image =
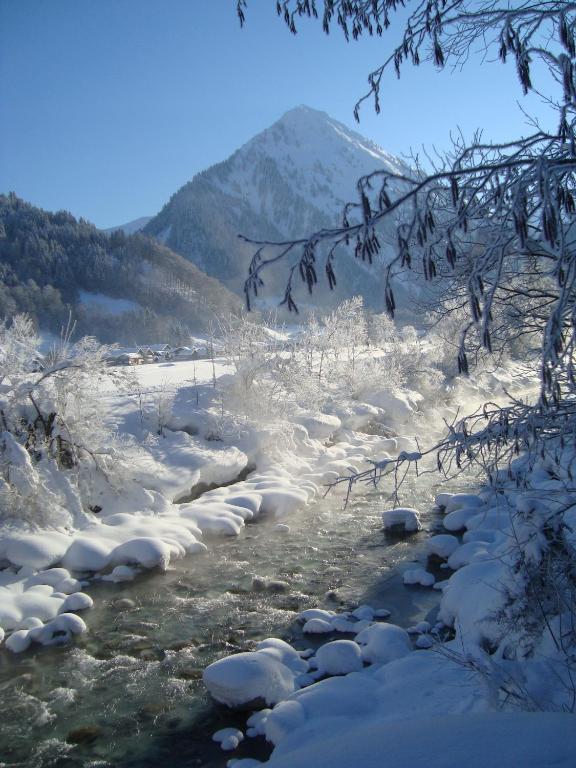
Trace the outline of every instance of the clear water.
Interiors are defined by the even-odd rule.
[[[289,521],[290,533],[276,532],[274,520],[263,520],[247,526],[240,538],[208,540],[209,552],[174,562],[168,573],[148,572],[131,584],[95,584],[86,590],[93,596],[96,608],[83,614],[90,632],[72,648],[42,649],[18,657],[0,650],[0,767],[5,768],[145,768],[153,766],[221,768],[231,756],[210,741],[217,728],[244,725],[245,715],[233,714],[209,701],[201,680],[202,669],[216,658],[253,647],[253,641],[279,635],[301,649],[311,646],[294,621],[296,612],[315,605],[342,610],[363,602],[392,610],[391,620],[406,626],[428,615],[438,603],[438,592],[402,586],[401,570],[420,553],[425,532],[400,541],[389,538],[381,528],[381,510],[388,506],[379,493],[356,498],[343,510],[341,496],[328,496]],[[431,503],[433,488],[424,478],[404,498],[422,511],[427,529],[436,525]],[[265,758],[270,751],[262,739],[247,739],[237,755]],[[283,581],[274,591],[252,589],[254,576]]]

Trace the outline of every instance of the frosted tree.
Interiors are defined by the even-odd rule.
[[[498,351],[526,336],[537,347],[541,384],[540,402],[529,411],[514,404],[509,410],[496,409],[487,421],[499,420],[498,440],[525,447],[548,438],[548,426],[556,436],[573,430],[573,400],[576,393],[575,349],[576,341],[576,251],[574,238],[576,149],[574,131],[576,112],[576,6],[568,2],[541,3],[426,0],[415,5],[407,20],[396,20],[396,12],[405,5],[394,0],[323,0],[283,0],[276,8],[292,33],[296,33],[301,17],[320,18],[325,32],[338,27],[348,40],[357,41],[367,35],[393,34],[395,21],[400,24],[398,42],[389,52],[381,66],[368,75],[369,90],[355,106],[356,118],[367,99],[379,110],[384,73],[391,68],[400,76],[405,65],[462,66],[479,49],[515,66],[523,94],[537,89],[535,78],[546,69],[551,91],[545,95],[555,116],[554,127],[545,129],[535,123],[530,135],[499,144],[486,142],[476,135],[470,143],[458,136],[450,152],[430,169],[415,168],[412,177],[380,170],[357,180],[357,199],[346,205],[340,222],[298,240],[283,242],[254,242],[255,251],[245,288],[248,300],[263,288],[263,275],[281,261],[291,264],[284,302],[290,310],[298,310],[292,293],[296,280],[302,280],[312,292],[322,274],[332,288],[338,277],[338,259],[347,248],[360,260],[370,262],[380,253],[379,227],[385,219],[396,221],[396,253],[385,267],[385,303],[390,316],[396,314],[397,282],[411,272],[430,284],[435,302],[446,311],[465,308],[466,316],[459,328],[456,356],[460,372],[467,373],[478,350]],[[493,445],[496,429],[488,429],[478,445]],[[463,447],[458,461],[475,455],[474,448]],[[236,5],[243,23],[248,3],[242,0]],[[469,436],[469,428],[455,431],[462,438]]]

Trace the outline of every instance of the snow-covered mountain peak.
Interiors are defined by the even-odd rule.
[[[257,178],[261,178],[262,168],[270,179],[276,175],[302,198],[331,217],[338,216],[345,203],[356,198],[356,182],[359,177],[378,169],[406,174],[410,171],[402,161],[386,152],[379,146],[323,112],[306,106],[299,106],[285,113],[279,120],[249,141],[221,166],[218,180],[221,188],[243,190],[243,197],[259,212],[268,214],[266,196]]]
[[[287,111],[269,130],[273,130],[278,126],[283,127],[297,135],[301,134],[307,140],[313,135],[328,140],[331,149],[341,141],[347,142],[354,150],[367,154],[373,160],[385,163],[390,171],[404,173],[409,170],[402,161],[388,153],[375,143],[333,118],[325,112],[302,105]]]
[[[340,225],[344,206],[348,202],[358,202],[357,179],[378,170],[409,175],[411,170],[400,160],[389,154],[376,144],[324,112],[305,106],[299,106],[289,111],[269,127],[251,139],[226,160],[199,174],[175,194],[159,214],[147,226],[145,231],[188,258],[209,274],[218,278],[235,291],[241,292],[254,250],[253,246],[238,238],[238,233],[254,240],[280,241],[289,238],[302,238],[319,229]],[[372,275],[367,280],[363,268],[351,257],[340,269],[341,287],[364,295],[367,302],[378,307],[383,293]],[[285,280],[282,269],[268,275],[267,289],[275,296],[282,295]]]

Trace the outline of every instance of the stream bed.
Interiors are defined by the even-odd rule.
[[[235,652],[252,649],[254,642],[271,636],[282,637],[300,650],[320,644],[302,635],[295,613],[313,606],[343,611],[362,603],[391,610],[390,620],[406,627],[433,613],[439,601],[439,591],[403,586],[401,572],[422,552],[422,543],[437,524],[437,513],[433,511],[434,487],[424,478],[402,491],[405,502],[420,509],[425,530],[404,539],[392,538],[382,530],[381,513],[389,505],[379,492],[353,498],[344,510],[341,495],[313,501],[309,507],[286,521],[291,530],[278,530],[277,521],[265,518],[247,526],[238,538],[207,538],[208,552],[173,561],[167,573],[146,572],[130,583],[93,582],[84,590],[94,598],[95,608],[82,614],[90,631],[72,647],[34,650],[17,656],[0,649],[0,768],[148,768],[153,766],[223,768],[230,757],[249,756],[264,760],[270,751],[263,739],[246,739],[235,753],[224,753],[210,738],[217,729],[230,726],[243,727],[247,715],[235,714],[211,702],[201,680],[203,669],[212,661]]]

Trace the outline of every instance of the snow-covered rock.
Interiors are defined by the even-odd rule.
[[[157,567],[161,570],[166,570],[170,561],[171,552],[169,547],[165,542],[160,539],[149,537],[141,537],[132,539],[122,544],[115,548],[111,555],[111,561],[114,565],[129,564],[133,564],[140,565],[148,569]]]
[[[407,569],[403,574],[403,583],[406,585],[417,585],[425,587],[430,587],[434,585],[436,581],[434,575],[428,572],[423,568]]]
[[[364,620],[371,621],[374,619],[375,613],[374,609],[368,605],[361,605],[352,611],[352,616],[359,620]]]
[[[452,553],[448,559],[448,565],[452,570],[457,570],[470,563],[489,559],[493,557],[489,552],[486,543],[481,541],[470,541],[460,546]]]
[[[236,749],[241,741],[244,739],[244,735],[241,730],[234,728],[225,728],[219,730],[212,735],[212,740],[220,744],[223,751],[230,751]]]
[[[214,699],[233,708],[251,706],[260,701],[272,705],[285,698],[296,689],[295,681],[299,672],[307,669],[307,663],[298,656],[297,652],[291,653],[282,645],[282,641],[276,641],[271,645],[264,645],[260,650],[241,653],[218,660],[206,668],[203,675],[204,682]]]
[[[300,621],[305,623],[311,620],[316,619],[320,619],[329,622],[333,619],[336,615],[334,611],[328,611],[323,609],[313,608],[311,609],[307,609],[298,614],[297,619]]]
[[[420,517],[417,510],[410,508],[400,508],[385,510],[382,514],[383,523],[385,530],[395,529],[396,528],[404,530],[406,532],[415,532],[421,529]]]
[[[454,536],[446,534],[442,534],[430,537],[426,543],[426,551],[428,555],[433,555],[444,560],[448,559],[452,553],[460,546],[459,540]]]
[[[335,631],[333,624],[331,622],[321,618],[312,618],[305,623],[303,627],[303,632],[306,634],[328,634]]]
[[[446,514],[464,508],[482,507],[485,503],[481,497],[475,494],[463,493],[456,494],[445,494],[444,503],[440,505],[444,507]],[[438,504],[439,497],[436,500]]]
[[[308,663],[295,649],[283,640],[276,638],[268,638],[257,643],[256,648],[261,652],[282,663],[295,673],[307,672],[308,668]]]
[[[85,610],[93,607],[93,599],[88,595],[81,592],[77,592],[69,595],[64,601],[59,612],[73,612],[81,610]]]
[[[443,519],[443,527],[447,530],[456,532],[466,528],[469,520],[478,514],[478,507],[469,507],[465,506],[448,513]]]
[[[101,577],[103,581],[109,581],[115,583],[119,583],[133,581],[138,573],[139,572],[137,568],[125,565],[121,565],[114,567],[112,572]]]
[[[427,621],[421,621],[411,627],[407,628],[408,634],[418,634],[427,633],[431,631],[432,625]]]
[[[343,675],[363,669],[362,650],[356,642],[348,640],[335,640],[320,647],[317,652],[316,657],[319,671],[327,675]]]
[[[384,664],[400,658],[412,652],[410,637],[405,630],[395,625],[383,622],[375,624],[362,630],[355,638],[356,642],[362,649],[362,657],[366,662],[374,664]]]
[[[14,653],[21,653],[27,650],[30,646],[32,641],[29,635],[29,630],[23,630],[19,630],[11,634],[7,639],[5,643],[6,648]]]

